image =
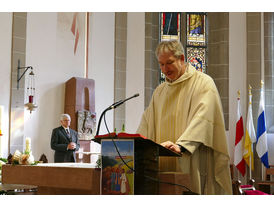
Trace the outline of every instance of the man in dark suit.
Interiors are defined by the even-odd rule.
[[[53,129],[51,139],[51,148],[56,151],[55,152],[54,158],[54,162],[76,162],[76,158],[75,151],[79,150],[80,145],[79,142],[78,137],[78,133],[75,131],[69,128],[71,120],[70,116],[67,114],[62,114],[60,120],[61,126],[57,128]]]

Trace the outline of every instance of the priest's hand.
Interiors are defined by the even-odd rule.
[[[169,149],[175,152],[180,153],[181,153],[181,151],[180,147],[176,144],[174,144],[174,143],[170,141],[168,141],[161,143],[162,147],[163,145],[164,147]]]

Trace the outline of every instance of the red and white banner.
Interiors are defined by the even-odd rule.
[[[238,101],[237,115],[236,132],[235,141],[234,160],[234,164],[238,170],[239,170],[243,177],[245,174],[245,161],[243,157],[244,149],[244,134],[243,119],[241,113],[240,99],[238,96],[237,103]]]

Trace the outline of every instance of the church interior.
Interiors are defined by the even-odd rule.
[[[110,131],[136,133],[143,113],[148,106],[153,92],[163,79],[155,54],[155,49],[158,43],[166,38],[176,38],[181,41],[188,56],[187,60],[213,79],[220,95],[223,111],[230,161],[231,177],[235,188],[234,194],[241,194],[244,189],[238,191],[237,184],[248,185],[251,178],[255,181],[254,187],[273,195],[274,142],[274,12],[172,12],[176,17],[175,34],[164,30],[171,12],[0,12],[0,63],[0,158],[7,158],[18,151],[23,152],[30,141],[32,154],[35,161],[40,161],[42,156],[50,164],[54,164],[54,152],[50,146],[52,129],[60,126],[60,114],[67,113],[71,115],[71,128],[83,135],[80,151],[77,155],[77,164],[89,162],[95,165],[100,157],[101,145],[91,140],[98,128],[99,118],[103,111],[115,102],[126,99],[138,93],[139,96],[106,113],[105,118],[108,129],[102,120],[100,134],[106,134]],[[252,106],[254,127],[256,132],[262,82],[264,82],[266,129],[270,170],[263,166],[254,148],[254,169],[250,173],[247,165],[245,177],[241,175],[234,165],[234,154],[238,104],[236,99],[240,97],[240,106],[244,127],[246,126],[250,87],[252,94]],[[202,15],[204,43],[189,43],[190,27],[192,15]],[[85,186],[77,188],[79,194],[85,194],[86,188],[90,187],[87,182],[96,181],[91,178],[101,171],[87,168],[77,168],[79,176],[85,176],[84,180],[74,180]],[[46,167],[42,168],[48,175],[60,173],[59,185],[64,177],[70,178],[66,167],[59,170],[53,166],[51,171]],[[80,127],[88,114],[91,126],[90,136],[86,137]],[[20,184],[15,181],[17,174],[11,167],[7,168],[10,184]],[[33,166],[29,168],[21,167],[16,172],[43,173]],[[39,189],[46,194],[52,194],[45,185]],[[77,183],[72,182],[66,194],[70,194]],[[199,47],[204,52],[195,56],[192,52]],[[2,170],[2,182],[5,176]],[[101,179],[96,179],[97,185]],[[35,185],[36,181],[29,180]],[[56,194],[60,192],[57,187]]]

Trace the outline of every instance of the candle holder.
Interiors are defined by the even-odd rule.
[[[28,103],[25,104],[25,106],[30,112],[30,113],[38,107],[35,103],[35,81],[34,77],[33,68],[32,66],[22,67],[20,67],[20,59],[18,60],[17,75],[17,89],[19,89],[19,82],[28,70],[29,69],[31,69],[31,72],[29,73],[29,77],[27,85],[27,91],[28,99]],[[20,69],[24,69],[24,71],[20,77]]]

